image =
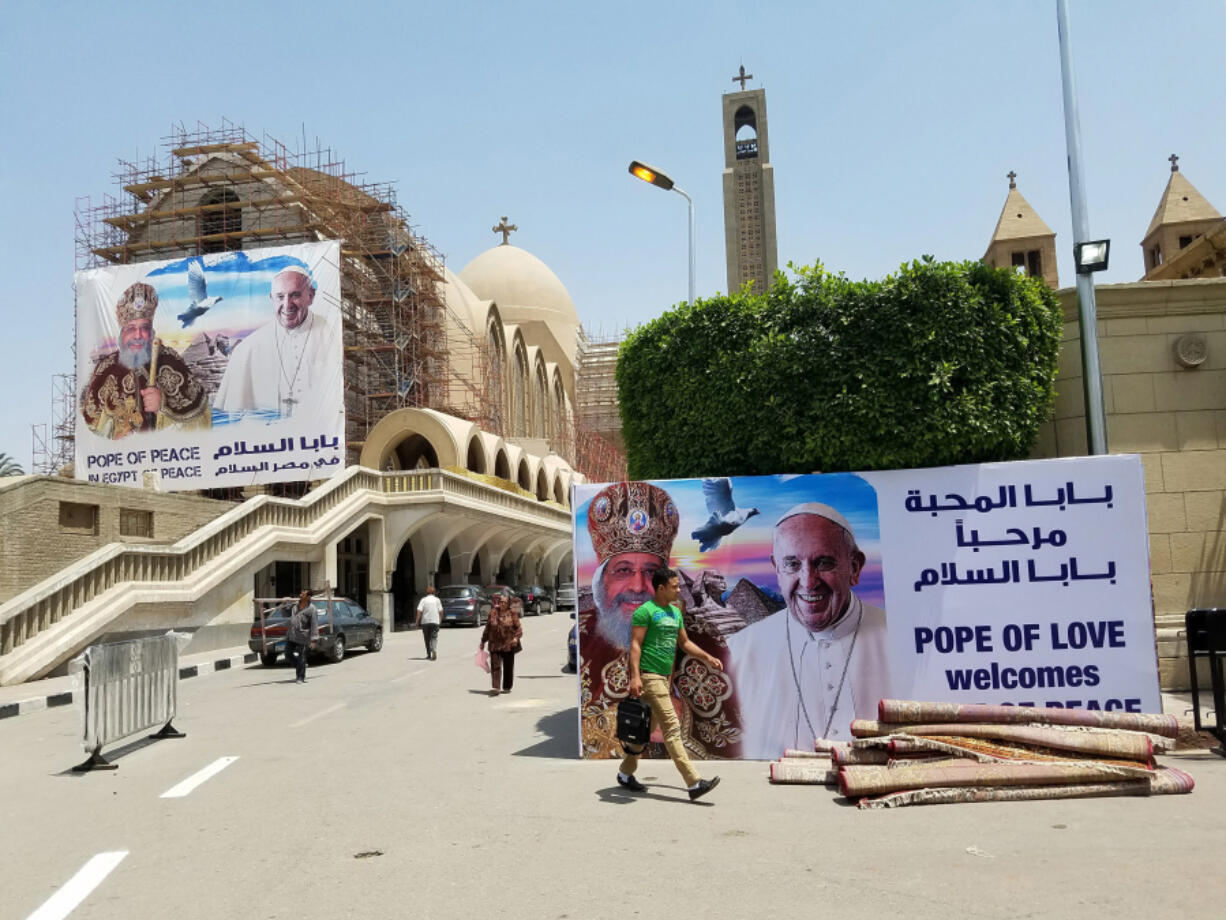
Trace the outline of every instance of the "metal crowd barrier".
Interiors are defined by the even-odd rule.
[[[1226,657],[1226,608],[1190,609],[1185,616],[1186,637],[1195,727],[1197,731],[1207,731],[1223,743],[1221,747],[1213,749],[1215,753],[1226,756],[1226,726],[1223,721],[1226,716],[1226,681],[1223,674],[1223,662]],[[1215,725],[1203,725],[1201,717],[1200,689],[1197,672],[1198,660],[1207,660]]]
[[[186,736],[171,725],[177,711],[178,665],[179,653],[190,637],[185,634],[169,632],[161,636],[91,646],[70,662],[69,671],[78,682],[76,688],[82,701],[83,745],[89,759],[72,768],[75,773],[97,769],[116,769],[118,765],[107,761],[100,753],[104,746],[135,733],[159,725],[163,727],[150,738],[177,738]]]

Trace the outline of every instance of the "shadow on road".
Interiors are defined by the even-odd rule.
[[[294,684],[296,679],[291,672],[287,672],[289,676],[281,678],[275,678],[268,680],[242,684],[237,685],[240,688],[248,688],[268,685],[273,684]],[[325,678],[326,674],[320,674],[314,673],[313,669],[308,669],[308,682]]]
[[[148,735],[134,740],[112,750],[104,752],[102,755],[107,762],[114,764],[118,761],[144,748],[165,740],[176,740],[172,738],[164,739]],[[111,771],[104,770],[75,772],[71,767],[53,775],[74,778],[91,775],[96,772],[101,773],[106,773]]]
[[[579,746],[577,707],[570,708],[544,716],[538,720],[536,727],[538,731],[546,735],[546,739],[518,751],[514,752],[514,756],[572,759],[578,758]]]
[[[596,795],[605,803],[609,804],[624,805],[629,804],[638,799],[651,799],[664,802],[710,807],[717,803],[711,801],[701,801],[693,802],[689,799],[685,789],[678,786],[663,786],[675,790],[675,794],[667,795],[651,792],[634,793],[615,785],[597,790]]]

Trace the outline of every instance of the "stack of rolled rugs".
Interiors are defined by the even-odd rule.
[[[817,739],[814,751],[785,750],[783,759],[770,765],[771,783],[835,784],[844,796],[857,800],[860,808],[884,808],[908,805],[1188,793],[1193,789],[1193,779],[1181,770],[1155,765],[1154,754],[1173,750],[1180,728],[1174,716],[1116,712],[891,700],[881,700],[878,720],[854,720],[851,743]]]

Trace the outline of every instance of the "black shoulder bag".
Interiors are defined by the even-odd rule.
[[[638,751],[627,749],[627,753],[640,753],[649,742],[651,726],[651,713],[650,706],[640,698],[627,697],[618,703],[616,736],[623,744],[637,747]]]

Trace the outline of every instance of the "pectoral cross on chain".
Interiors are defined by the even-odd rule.
[[[285,397],[280,401],[285,408],[283,415],[286,417],[291,417],[293,412],[293,406],[300,402],[291,396],[293,395]]]

